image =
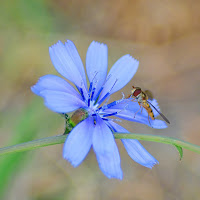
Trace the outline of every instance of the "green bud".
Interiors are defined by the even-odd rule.
[[[77,110],[73,113],[71,117],[70,117],[66,114],[65,113],[66,125],[65,134],[69,133],[76,125],[88,117],[88,112],[86,110],[82,109],[79,109]]]

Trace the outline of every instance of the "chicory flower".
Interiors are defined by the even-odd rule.
[[[89,46],[86,57],[86,70],[89,81],[89,89],[87,86],[87,82],[83,64],[76,48],[72,41],[68,40],[64,45],[61,41],[49,48],[50,57],[53,64],[57,71],[64,77],[75,85],[76,89],[64,79],[54,75],[46,75],[40,78],[36,85],[32,86],[31,89],[35,94],[44,98],[45,105],[51,110],[58,113],[67,113],[79,110],[83,110],[87,113],[87,117],[73,128],[65,142],[63,150],[63,157],[76,167],[82,162],[88,153],[91,147],[93,147],[100,168],[105,175],[109,178],[115,178],[122,179],[123,174],[120,163],[120,157],[116,143],[113,135],[113,131],[118,132],[129,132],[124,128],[115,122],[118,120],[109,118],[113,116],[149,125],[148,114],[145,110],[141,113],[133,114],[140,108],[137,102],[134,102],[129,99],[121,99],[107,104],[109,96],[122,88],[132,79],[138,68],[139,62],[129,55],[122,56],[113,66],[107,75],[108,54],[107,45],[93,41]],[[151,168],[159,162],[145,150],[138,140],[128,139],[121,139],[122,142],[129,155],[133,160],[146,167]],[[157,119],[153,120],[150,119],[152,128],[166,128],[165,122]],[[158,109],[159,109],[155,98],[151,103]]]

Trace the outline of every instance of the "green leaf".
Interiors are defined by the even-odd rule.
[[[182,147],[175,145],[174,145],[178,151],[180,156],[180,160],[182,160],[183,155],[183,151]]]

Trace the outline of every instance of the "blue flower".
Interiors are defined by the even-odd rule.
[[[88,153],[91,147],[93,147],[100,168],[105,175],[109,178],[115,178],[122,179],[122,172],[120,164],[120,157],[116,143],[113,135],[113,131],[120,132],[129,132],[124,128],[115,122],[118,120],[111,119],[110,116],[113,116],[149,125],[148,114],[145,110],[138,112],[135,116],[135,112],[140,108],[138,103],[123,98],[108,104],[107,103],[109,96],[122,88],[132,79],[138,68],[139,62],[129,55],[122,56],[113,66],[107,76],[108,51],[106,45],[93,41],[89,46],[86,57],[86,69],[89,82],[89,90],[88,87],[84,67],[77,50],[73,42],[68,40],[64,45],[61,41],[49,48],[50,57],[54,66],[59,73],[75,85],[76,89],[63,79],[54,75],[47,75],[40,78],[36,85],[30,87],[34,93],[44,98],[45,104],[50,110],[59,113],[68,113],[79,109],[83,109],[87,112],[88,117],[75,126],[70,133],[65,142],[63,150],[63,157],[71,163],[75,167],[79,165],[84,159]],[[121,139],[122,142],[129,155],[133,160],[146,167],[151,168],[159,162],[145,150],[138,140],[128,139]],[[153,120],[149,119],[153,128],[166,128],[165,122],[157,119]],[[159,110],[156,100],[155,99],[150,102]]]

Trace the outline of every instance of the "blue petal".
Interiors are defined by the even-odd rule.
[[[114,139],[113,135],[110,129],[100,117],[97,117],[96,125],[94,129],[93,142],[93,146],[99,165],[100,168],[105,175],[109,178],[115,178],[122,179],[123,174],[121,169],[120,162],[120,157],[117,146]]]
[[[140,143],[138,140],[130,139],[121,139],[122,142],[129,156],[136,162],[146,167],[151,168],[156,164],[158,164],[158,161],[150,154],[147,151]],[[109,121],[109,123],[113,129],[117,132],[120,132],[129,133],[126,129],[119,125],[111,121]]]
[[[92,143],[92,139],[94,127],[93,120],[92,118],[87,118],[76,126],[70,133],[65,142],[63,149],[63,155],[64,159],[68,160],[74,167],[77,167],[84,159],[88,153],[91,147]]]
[[[136,122],[145,124],[153,128],[158,129],[162,129],[167,128],[167,123],[166,125],[165,121],[159,120],[157,119],[153,120],[149,117],[147,111],[143,108],[142,110],[140,107],[138,103],[137,102],[133,102],[127,99],[125,99],[120,103],[111,107],[108,109],[107,109],[103,111],[109,114],[110,113],[119,113],[115,115],[115,116],[123,119]],[[159,111],[159,108],[155,99],[152,103]],[[153,109],[155,116],[157,116],[157,112]]]
[[[35,85],[31,87],[32,92],[36,94],[37,95],[41,96],[41,92],[45,90],[63,91],[64,92],[71,94],[81,99],[81,98],[78,92],[67,82],[63,79],[57,76],[53,75],[46,75],[42,77],[41,77]]]
[[[68,53],[75,64],[80,73],[84,83],[84,84],[87,89],[87,84],[85,72],[83,64],[78,52],[76,48],[76,47],[72,41],[68,40],[67,41],[66,43],[65,41],[65,46],[67,50]]]
[[[62,113],[72,112],[73,111],[81,107],[83,108],[87,106],[86,105],[85,102],[84,102],[75,96],[71,94],[61,91],[43,90],[45,91],[40,92],[41,96],[44,97],[45,101],[45,105],[51,110],[55,112]]]
[[[96,89],[95,92],[95,96],[98,91],[99,91],[103,84],[105,80],[107,74],[108,56],[108,52],[107,45],[105,45],[105,44],[93,41],[90,45],[87,52],[86,59],[86,67],[88,78],[91,84],[92,81],[93,83],[93,84]]]
[[[167,123],[166,125],[165,121],[159,120],[158,119],[152,120],[149,116],[149,118],[148,120],[148,116],[144,116],[140,113],[139,112],[135,115],[136,114],[129,111],[125,110],[123,111],[122,111],[115,115],[117,117],[127,120],[136,122],[148,125],[149,126],[156,129],[162,129],[167,128]]]
[[[82,73],[83,70],[81,70],[79,69],[83,66],[78,66],[76,65],[81,63],[80,62],[79,56],[77,60],[77,58],[78,52],[75,52],[74,46],[70,44],[71,45],[67,45],[66,43],[66,47],[61,41],[58,41],[58,43],[49,48],[49,51],[52,62],[57,71],[66,78],[72,82],[78,87],[83,89],[85,95],[87,93],[86,90],[87,90],[85,84],[85,77]],[[68,52],[71,51],[71,53]]]
[[[149,124],[149,120],[147,123],[147,121],[144,123],[151,127],[157,129],[163,129],[168,127],[165,121],[159,120],[158,119],[152,120],[150,118],[150,123],[152,124]]]
[[[119,90],[125,86],[132,78],[138,69],[139,61],[138,61],[130,56],[131,55],[126,55],[122,57],[113,65],[113,66],[110,71],[100,98],[100,99],[104,97],[109,91],[111,94]]]

